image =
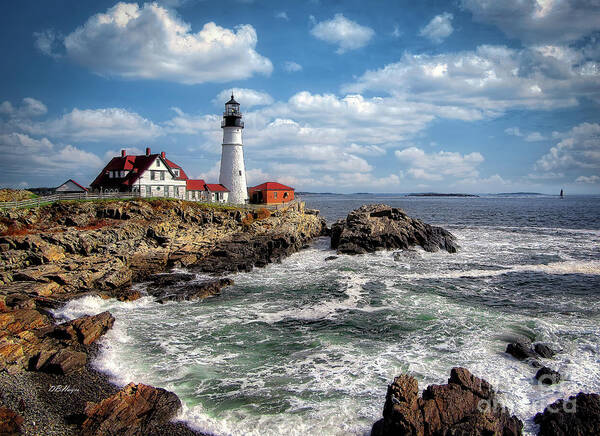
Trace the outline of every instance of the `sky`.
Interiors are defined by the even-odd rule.
[[[190,177],[217,183],[222,137],[220,122],[225,103],[233,91],[244,115],[244,153],[249,186],[275,180],[306,192],[445,192],[490,193],[523,191],[549,193],[600,194],[600,0],[454,0],[450,1],[202,0],[167,0],[147,3],[67,0],[42,1],[24,0],[0,3],[0,51],[4,60],[0,65],[0,186],[21,188],[59,185],[70,177],[87,186],[109,160],[123,149],[138,155],[148,146],[182,166]]]

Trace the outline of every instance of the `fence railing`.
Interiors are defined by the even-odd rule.
[[[86,200],[109,199],[118,199],[143,198],[139,192],[109,192],[87,193],[60,193],[23,200],[18,200],[6,202],[0,202],[0,209],[8,209],[30,207],[37,207],[58,201],[65,200]],[[256,210],[260,209],[279,210],[294,207],[299,207],[300,202],[294,200],[290,202],[277,204],[245,204],[240,207],[251,210]],[[203,203],[212,204],[208,201],[197,201]]]
[[[131,198],[139,198],[140,196],[139,192],[127,192],[123,193],[117,192],[109,192],[89,193],[59,193],[46,196],[41,196],[31,199],[10,201],[6,202],[0,202],[0,209],[4,209],[30,207],[35,207],[63,200],[86,200],[105,199],[120,198],[124,199]]]

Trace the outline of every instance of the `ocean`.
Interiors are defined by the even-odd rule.
[[[453,366],[462,366],[493,384],[503,404],[524,421],[527,435],[536,432],[532,417],[552,401],[580,392],[600,392],[600,196],[493,196],[472,198],[410,197],[387,195],[304,195],[307,207],[318,208],[330,224],[365,203],[383,203],[402,208],[410,215],[450,230],[457,238],[460,252],[392,251],[324,260],[333,255],[327,238],[316,239],[311,247],[287,258],[281,263],[230,276],[236,285],[224,289],[220,296],[200,301],[157,304],[148,296],[129,304],[90,296],[70,302],[55,313],[66,319],[108,310],[117,318],[114,327],[101,341],[101,352],[93,364],[121,385],[133,381],[163,387],[176,393],[185,405],[181,417],[195,428],[219,435],[366,435],[381,416],[388,383],[405,371],[418,378],[420,390],[432,383],[445,383]],[[566,380],[550,387],[536,384],[535,369],[504,354],[507,342],[522,338],[546,343],[560,352],[545,364],[560,372]]]

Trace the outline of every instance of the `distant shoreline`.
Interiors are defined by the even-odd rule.
[[[406,195],[406,196],[411,197],[479,197],[479,195],[472,194],[458,193],[411,193]]]

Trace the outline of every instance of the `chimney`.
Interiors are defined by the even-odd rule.
[[[166,159],[166,154],[163,150],[161,153],[161,157],[164,159]]]
[[[151,154],[151,150],[150,147],[146,147],[146,156],[149,156]]]
[[[127,155],[126,151],[127,150],[123,149],[121,151],[121,157],[126,157]]]

